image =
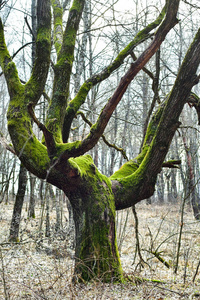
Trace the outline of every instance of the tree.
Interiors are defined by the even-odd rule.
[[[26,190],[27,178],[27,171],[25,167],[23,165],[21,162],[20,167],[18,179],[18,189],[15,201],[12,218],[11,222],[10,231],[9,241],[11,241],[15,242],[19,240],[19,229],[21,218],[21,214]],[[36,28],[37,30],[36,23],[36,1],[32,0],[31,8],[32,14],[32,29],[30,30],[32,34],[32,43],[33,41],[32,50],[32,65],[34,64],[35,56],[35,42]],[[35,178],[30,173],[30,198],[29,213],[29,217],[35,217],[34,205],[35,203],[34,192]],[[28,25],[28,27],[30,27],[26,18],[25,17],[25,21]]]
[[[63,13],[63,8],[58,0],[38,0],[37,11],[37,17],[36,58],[30,78],[26,84],[21,83],[16,66],[9,53],[5,42],[2,21],[0,25],[0,63],[6,79],[10,98],[7,116],[8,120],[8,128],[15,152],[26,168],[35,175],[63,190],[70,201],[72,206],[76,232],[75,265],[75,274],[79,279],[86,280],[97,277],[105,281],[123,281],[123,275],[116,242],[115,221],[115,211],[130,207],[153,194],[157,176],[163,166],[171,166],[180,162],[172,161],[163,163],[176,130],[180,124],[178,120],[184,105],[188,100],[192,87],[199,81],[196,73],[200,60],[200,29],[197,33],[184,59],[171,92],[155,113],[148,126],[141,153],[135,158],[127,162],[109,178],[99,172],[90,155],[85,154],[97,144],[112,115],[130,84],[137,74],[157,51],[168,33],[178,22],[176,17],[179,6],[179,0],[168,0],[157,19],[140,31],[134,38],[117,56],[110,65],[106,66],[99,74],[94,74],[84,82],[74,98],[69,102],[69,89],[73,64],[76,39],[84,6],[84,0],[74,0],[68,14],[68,19],[64,30],[62,21]],[[125,73],[116,89],[103,108],[95,124],[91,126],[89,134],[82,140],[69,142],[69,138],[72,122],[81,107],[84,103],[89,92],[94,86],[106,80],[114,71],[120,67],[136,46],[151,37],[152,30],[156,30],[149,45]],[[41,123],[35,116],[34,109],[44,91],[51,60],[51,4],[53,9],[54,29],[54,45],[57,57],[56,62],[53,66],[54,74],[53,90],[49,105],[45,124]],[[40,142],[33,132],[32,119],[43,132],[44,139]],[[198,109],[198,100],[194,103]]]

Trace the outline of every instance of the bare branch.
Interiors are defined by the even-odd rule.
[[[200,6],[198,6],[189,2],[186,0],[181,0],[193,8],[198,9],[200,9]]]
[[[181,164],[181,160],[169,160],[171,161],[167,161],[162,164],[162,167],[173,168],[180,168],[176,165],[180,165]]]
[[[32,29],[28,21],[27,15],[25,18],[25,21],[29,30],[31,34],[35,41],[36,38]]]
[[[8,1],[9,0],[0,0],[0,11]]]
[[[65,8],[69,5],[70,1],[71,0],[65,0],[63,4],[63,9],[67,9]]]
[[[122,155],[124,158],[125,159],[128,161],[128,158],[126,154],[124,149],[122,148],[117,147],[115,144],[112,144],[109,142],[108,141],[105,136],[106,135],[102,135],[101,137],[106,145],[111,148],[113,148],[118,151],[122,153]],[[91,128],[93,125],[86,117],[83,112],[79,111],[78,113],[77,111],[77,115],[81,115],[82,118]]]
[[[12,147],[8,141],[7,141],[2,132],[0,132],[0,142],[1,144],[5,149],[9,151],[15,155],[16,155],[16,153],[13,147],[13,145]]]

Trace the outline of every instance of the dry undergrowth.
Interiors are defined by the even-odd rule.
[[[40,211],[38,207],[37,214],[38,218],[31,220],[27,220],[27,212],[23,210],[23,218],[20,235],[21,242],[15,245],[7,243],[10,221],[12,213],[12,205],[1,204],[0,211],[0,299],[121,299],[200,299],[200,276],[198,269],[200,258],[200,223],[196,222],[189,207],[185,208],[183,229],[177,274],[174,273],[174,267],[177,261],[177,249],[180,226],[180,205],[148,205],[141,203],[136,206],[139,224],[140,255],[136,254],[135,222],[132,210],[119,212],[117,220],[120,251],[122,264],[127,280],[127,284],[105,284],[101,282],[91,283],[86,285],[80,284],[72,285],[71,280],[74,260],[73,243],[68,230],[64,227],[63,232],[54,235],[55,211],[51,211],[51,237],[46,238],[43,232],[38,232],[40,220]],[[67,210],[63,212],[67,216]]]

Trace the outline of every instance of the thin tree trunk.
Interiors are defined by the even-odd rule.
[[[61,212],[60,203],[60,199],[61,191],[57,189],[56,192],[55,202],[56,208],[56,220],[55,229],[57,233],[61,228]]]
[[[50,200],[49,202],[50,198],[49,200],[50,196],[49,198],[50,194],[48,193],[46,193],[46,200],[45,198],[46,202],[46,226],[45,235],[46,237],[50,237],[50,221],[49,212],[50,204],[49,206],[50,202],[49,204]],[[47,187],[46,187],[49,192],[49,184],[47,184]]]
[[[19,229],[21,217],[21,215],[24,199],[26,189],[27,177],[27,171],[25,167],[24,167],[21,162],[19,174],[18,190],[15,201],[14,207],[11,224],[10,229],[9,241],[18,242],[19,240],[18,236],[19,234]]]
[[[194,178],[194,170],[192,164],[192,160],[191,153],[187,145],[187,143],[185,135],[184,134],[182,135],[184,147],[186,152],[187,164],[189,175],[189,188],[191,195],[191,202],[195,219],[200,220],[200,199],[197,193]],[[183,131],[182,132],[183,134]]]
[[[158,200],[160,204],[163,204],[164,202],[164,183],[163,172],[161,172],[161,175],[160,173],[157,179],[157,190]]]
[[[34,194],[35,190],[36,177],[30,173],[30,198],[29,207],[28,216],[31,218],[35,218],[35,192]]]

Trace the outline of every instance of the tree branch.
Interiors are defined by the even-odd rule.
[[[200,125],[200,98],[194,93],[190,93],[190,95],[188,99],[188,105],[189,103],[190,107],[194,107],[196,110],[198,117],[198,125]]]
[[[0,19],[0,64],[4,74],[7,84],[9,92],[13,97],[19,93],[20,92],[18,91],[22,89],[22,85],[19,78],[15,63],[13,62],[8,50],[5,42],[3,24],[1,18]]]
[[[163,162],[162,167],[173,168],[178,168],[180,167],[176,166],[181,164],[181,160],[171,160],[169,161]]]
[[[42,143],[40,143],[34,134],[32,129],[31,118],[28,112],[27,107],[28,103],[31,102],[35,105],[43,92],[47,76],[49,66],[51,45],[51,25],[50,0],[38,0],[38,26],[36,46],[37,52],[37,56],[30,80],[25,85],[21,84],[15,64],[14,64],[5,44],[2,22],[0,20],[0,61],[6,80],[8,88],[10,99],[8,110],[7,112],[8,126],[9,133],[17,155],[29,171],[41,178],[46,178],[47,170],[51,161],[48,156],[47,149]]]
[[[61,48],[63,40],[63,30],[62,21],[63,13],[63,9],[61,5],[59,0],[51,0],[52,8],[53,8],[54,26],[54,43],[57,54],[59,54],[59,52]]]
[[[70,9],[69,13],[66,27],[64,31],[63,38],[62,46],[57,46],[58,52],[57,58],[57,62],[54,66],[54,80],[53,93],[52,100],[49,106],[46,124],[47,128],[52,132],[53,132],[56,142],[62,143],[62,130],[67,103],[69,91],[69,87],[72,68],[73,63],[74,59],[74,52],[77,33],[85,1],[86,0],[74,0]],[[56,120],[55,121],[52,126],[52,120]]]
[[[36,105],[44,89],[45,84],[48,73],[50,63],[51,43],[51,17],[50,4],[50,0],[38,0],[37,13],[37,17],[38,25],[36,41],[36,57],[31,76],[29,80],[26,84],[25,87],[26,99],[27,103],[30,102]]]
[[[56,144],[53,135],[50,131],[48,131],[46,127],[37,119],[33,110],[33,104],[31,103],[29,103],[27,107],[29,113],[33,120],[37,125],[40,130],[42,130],[42,131],[44,135],[46,145],[48,152],[49,158],[52,159],[56,154],[57,149],[56,148]]]
[[[14,154],[15,156],[16,154],[16,153],[14,149],[6,139],[3,134],[4,133],[0,132],[0,142],[3,147],[7,150]]]
[[[66,8],[70,2],[70,0],[65,0],[65,2],[63,4],[63,9],[67,9]]]
[[[122,153],[122,155],[124,158],[125,159],[128,161],[128,158],[126,154],[124,149],[122,148],[117,147],[115,144],[112,144],[109,142],[108,141],[105,136],[106,135],[102,135],[101,137],[106,145],[111,148],[113,148],[118,151]],[[91,128],[93,125],[86,117],[83,112],[79,111],[78,110],[77,115],[81,115],[82,118]]]
[[[69,135],[71,124],[77,112],[83,103],[84,103],[87,96],[92,87],[108,78],[111,74],[123,64],[125,58],[132,53],[133,49],[151,36],[149,33],[154,29],[158,27],[162,21],[165,15],[166,11],[166,5],[165,5],[157,19],[143,29],[139,32],[137,34],[133,40],[122,50],[111,64],[103,69],[100,73],[94,75],[85,81],[85,82],[81,87],[78,93],[73,100],[71,100],[67,108],[65,116],[65,122],[63,128],[63,142],[67,142]]]
[[[147,48],[131,66],[127,72],[124,77],[122,77],[120,82],[112,97],[110,98],[98,117],[96,124],[93,125],[89,134],[80,144],[77,148],[75,152],[71,153],[71,156],[75,157],[83,154],[93,148],[103,133],[106,126],[113,112],[125,93],[127,88],[133,79],[136,75],[145,65],[155,53],[158,49],[165,38],[167,34],[178,22],[176,16],[178,9],[180,0],[171,1],[171,0],[168,5],[167,12],[164,20],[158,29],[152,42]],[[66,153],[68,158],[69,153]],[[63,158],[65,155],[63,153]]]
[[[200,63],[200,29],[199,29],[191,45],[186,54],[171,92],[166,100],[157,124],[159,125],[154,128],[155,132],[151,139],[150,146],[146,145],[146,139],[144,142],[142,153],[136,161],[138,162],[139,166],[129,177],[119,178],[114,178],[113,185],[113,191],[115,195],[116,207],[118,209],[129,207],[143,199],[150,197],[154,191],[157,175],[161,169],[166,155],[175,132],[180,124],[178,120],[184,105],[188,100],[192,88],[197,82],[195,74]],[[149,131],[148,127],[147,133]]]
[[[36,39],[36,38],[32,29],[28,21],[27,15],[25,18],[25,21],[30,32],[34,40]]]

